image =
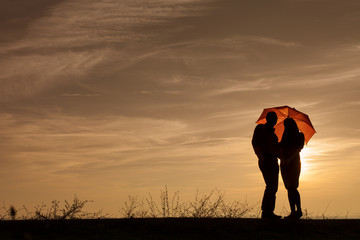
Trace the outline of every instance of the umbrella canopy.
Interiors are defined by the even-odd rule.
[[[275,133],[278,137],[279,141],[281,141],[282,135],[284,131],[284,120],[289,117],[294,119],[299,129],[304,135],[306,144],[307,144],[310,139],[316,132],[308,116],[308,115],[288,106],[280,106],[282,107],[278,107],[268,108],[264,109],[262,113],[256,123],[259,124],[265,124],[266,122],[266,117],[267,113],[272,111],[276,113],[278,118],[277,123],[275,126]]]

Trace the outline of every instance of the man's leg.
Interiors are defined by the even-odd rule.
[[[276,193],[278,189],[278,181],[279,169],[278,165],[273,164],[275,165],[271,166],[267,166],[267,167],[262,169],[263,179],[264,177],[265,183],[266,185],[262,202],[262,207],[263,215],[264,217],[269,216],[273,216],[273,212],[275,208],[276,194]]]

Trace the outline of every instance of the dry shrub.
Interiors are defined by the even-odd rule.
[[[94,212],[89,212],[84,210],[85,206],[89,203],[94,201],[86,200],[81,200],[75,195],[72,202],[65,200],[63,205],[57,200],[52,201],[49,207],[44,203],[35,207],[33,212],[29,210],[25,205],[20,209],[16,211],[14,207],[10,207],[9,211],[6,207],[4,203],[0,210],[0,219],[3,220],[15,219],[15,215],[19,215],[18,219],[29,220],[53,220],[76,219],[88,219],[103,218],[107,216],[107,214],[103,214],[101,210]]]
[[[246,202],[243,203],[238,201],[228,202],[225,201],[225,193],[215,189],[208,194],[201,195],[197,190],[194,201],[181,203],[179,193],[177,190],[171,197],[166,185],[164,189],[160,191],[160,203],[154,200],[151,194],[143,200],[139,200],[139,197],[130,195],[122,208],[122,215],[127,218],[147,218],[145,217],[153,218],[164,217],[162,218],[171,217],[183,217],[206,218],[217,218],[221,217],[228,218],[239,218],[247,216],[254,210],[255,205],[251,205]]]

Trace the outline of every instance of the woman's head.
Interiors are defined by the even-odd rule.
[[[284,121],[285,130],[289,131],[290,132],[297,132],[298,134],[299,130],[298,127],[294,119],[290,118],[286,118]]]
[[[301,133],[300,132],[298,127],[297,124],[294,119],[290,118],[288,118],[284,120],[284,128],[285,126],[284,132],[282,136],[281,142],[283,145],[283,147],[302,147],[304,143],[303,140],[304,142],[303,134]],[[302,143],[300,141],[301,139]],[[302,135],[302,138],[299,137],[301,137]]]

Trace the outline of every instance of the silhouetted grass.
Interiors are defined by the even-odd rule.
[[[255,212],[256,208],[255,209],[256,204],[252,205],[246,202],[234,201],[230,202],[226,201],[224,192],[217,190],[213,190],[208,194],[201,195],[197,190],[194,200],[189,202],[181,202],[180,199],[179,192],[175,192],[170,196],[166,185],[164,189],[160,191],[160,197],[158,202],[156,202],[150,193],[145,199],[141,199],[137,196],[129,195],[128,200],[125,202],[121,212],[124,218],[130,218],[182,218],[186,217],[201,218],[232,218],[253,217],[257,215]]]
[[[25,206],[17,210],[12,206],[7,209],[4,203],[0,209],[0,220],[16,220],[14,219],[23,220],[54,220],[77,219],[88,219],[105,218],[108,214],[103,214],[101,210],[94,212],[89,212],[84,210],[84,208],[88,203],[93,201],[87,200],[81,200],[75,195],[72,202],[65,200],[63,204],[57,200],[53,200],[49,206],[44,203],[35,207],[33,211],[30,210]],[[16,218],[16,214],[18,217]]]
[[[234,201],[230,202],[226,201],[224,192],[217,190],[213,190],[207,194],[201,194],[197,191],[193,201],[181,202],[179,192],[175,192],[170,195],[166,186],[160,191],[160,195],[157,202],[149,192],[147,197],[141,199],[137,196],[129,195],[127,200],[121,208],[121,217],[124,218],[215,218],[231,218],[254,217],[258,215],[255,208],[256,204],[250,204],[246,202]],[[86,204],[93,202],[89,200],[81,200],[75,195],[72,202],[65,200],[62,204],[59,200],[54,200],[48,205],[43,203],[40,205],[35,206],[33,210],[29,210],[26,206],[16,209],[12,206],[8,208],[4,203],[0,209],[0,220],[53,220],[76,219],[90,219],[107,218],[111,214],[104,214],[101,210],[94,212],[84,211]]]
[[[112,239],[195,239],[284,239],[322,239],[326,240],[345,239],[360,239],[360,219],[330,219],[325,216],[327,207],[322,215],[316,219],[311,219],[310,214],[305,210],[303,220],[267,220],[259,219],[259,204],[250,205],[246,202],[232,201],[226,201],[224,192],[217,190],[211,191],[207,194],[201,194],[197,191],[192,201],[181,202],[179,192],[169,193],[167,187],[160,191],[160,196],[155,199],[150,193],[144,198],[130,195],[121,210],[122,218],[111,219],[108,214],[103,214],[102,211],[91,212],[84,210],[88,203],[93,202],[88,200],[79,200],[76,195],[72,201],[61,202],[56,200],[52,201],[49,205],[43,204],[37,206],[30,212],[25,206],[16,210],[14,206],[6,207],[4,203],[0,209],[0,240],[15,239]],[[288,215],[288,210],[284,207],[282,215]]]
[[[129,195],[127,200],[122,204],[120,212],[120,218],[258,218],[260,214],[260,208],[259,204],[250,204],[246,201],[242,202],[238,201],[226,201],[224,192],[219,190],[213,190],[206,194],[201,194],[197,191],[192,201],[181,202],[179,190],[170,194],[166,185],[160,192],[159,196],[154,198],[150,192],[146,197],[141,198],[133,195]],[[25,205],[18,209],[13,206],[6,207],[4,202],[0,208],[0,220],[53,220],[76,219],[91,219],[108,218],[112,215],[104,213],[102,210],[91,212],[85,210],[86,204],[94,202],[90,200],[81,200],[75,195],[72,201],[65,200],[62,204],[59,200],[54,200],[48,205],[43,203],[40,205],[35,206],[33,210],[29,210]],[[330,217],[326,215],[328,205],[323,213],[319,215],[311,214],[307,209],[303,209],[303,215],[302,219],[335,219],[338,217]],[[283,206],[281,214],[283,217],[289,215],[289,210]]]

